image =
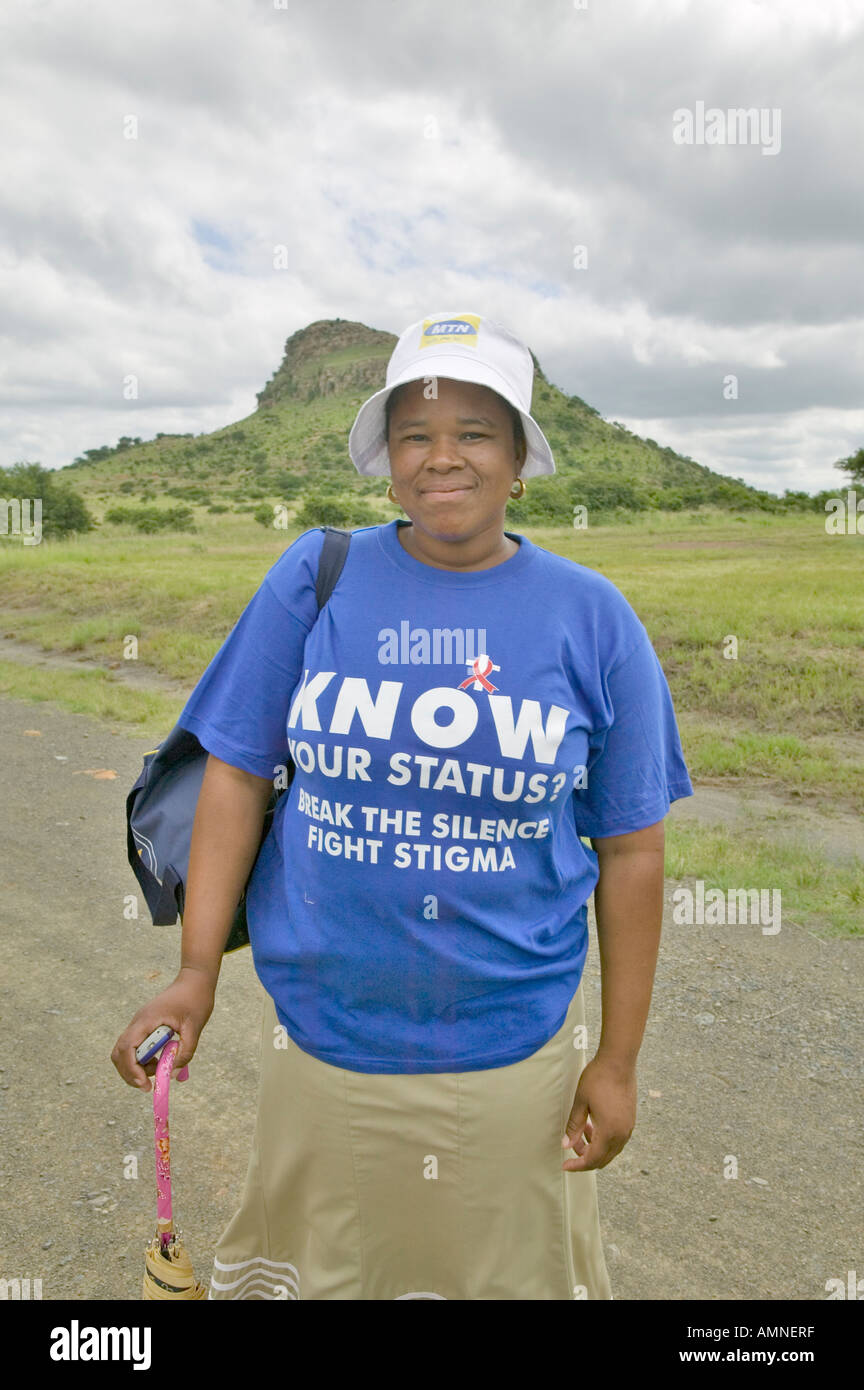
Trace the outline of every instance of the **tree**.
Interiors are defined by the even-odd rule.
[[[850,484],[864,486],[864,447],[858,449],[856,453],[836,462],[834,467],[848,473]]]
[[[21,461],[6,469],[0,469],[0,492],[7,497],[42,499],[42,538],[54,538],[93,529],[94,522],[82,497],[67,484],[58,481],[54,472],[45,468],[38,462]]]

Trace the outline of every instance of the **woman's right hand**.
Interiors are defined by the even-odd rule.
[[[155,1071],[159,1060],[157,1056],[143,1066],[135,1059],[135,1049],[161,1024],[170,1025],[181,1037],[172,1070],[178,1071],[190,1061],[196,1049],[200,1035],[214,1008],[216,981],[209,973],[183,966],[172,984],[152,999],[139,1010],[116,1042],[111,1054],[111,1060],[126,1083],[147,1091],[151,1090],[150,1078]]]

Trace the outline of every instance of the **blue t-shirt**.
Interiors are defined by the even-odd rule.
[[[534,1053],[560,1028],[581,977],[588,945],[586,903],[598,879],[597,855],[579,837],[615,836],[660,822],[673,800],[692,794],[667,683],[645,628],[619,589],[597,572],[547,551],[515,532],[519,552],[488,570],[455,572],[426,565],[402,548],[397,521],[354,531],[344,570],[319,618],[314,592],[323,531],[307,530],[276,561],[194,689],[179,721],[217,758],[261,777],[276,778],[293,757],[296,772],[276,811],[247,890],[247,915],[255,968],[289,1036],[307,1053],[339,1067],[370,1074],[482,1070],[514,1063]]]

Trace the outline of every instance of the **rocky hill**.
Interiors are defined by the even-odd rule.
[[[298,331],[287,340],[282,362],[278,370],[257,397],[259,409],[268,409],[283,401],[309,401],[320,396],[344,394],[359,391],[367,395],[383,387],[387,361],[397,341],[396,335],[367,327],[360,323],[337,319],[317,321]]]
[[[374,499],[375,517],[395,514],[384,498],[385,480],[360,478],[347,455],[347,437],[358,407],[370,394],[384,385],[387,361],[398,338],[393,334],[339,318],[313,322],[288,337],[280,366],[257,396],[257,408],[247,418],[200,436],[159,434],[151,441],[123,437],[117,445],[91,449],[67,467],[76,470],[75,484],[97,513],[115,501],[160,501],[167,496],[210,511],[261,511],[263,505],[281,501],[296,512],[310,493]],[[527,496],[517,504],[519,517],[530,522],[567,522],[579,501],[596,510],[654,508],[680,510],[710,504],[728,507],[770,506],[778,499],[727,477],[604,418],[580,397],[566,394],[549,382],[536,358],[532,412],[552,445],[558,471],[554,477],[531,480]]]

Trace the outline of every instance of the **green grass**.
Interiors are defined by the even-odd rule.
[[[287,544],[287,533],[269,530],[247,519],[209,519],[201,526],[206,538],[185,535],[146,537],[107,527],[99,536],[30,548],[26,558],[8,546],[0,549],[0,590],[3,596],[3,632],[57,651],[82,653],[104,662],[123,658],[123,638],[130,633],[139,638],[138,660],[164,674],[194,683],[270,567]]]
[[[643,620],[668,677],[691,778],[800,800],[824,814],[864,809],[864,638],[859,596],[864,592],[864,537],[828,536],[818,514],[779,517],[761,513],[642,513],[618,519],[591,517],[587,530],[522,527],[514,505],[507,529],[522,530],[538,544],[605,574],[620,588]],[[244,515],[210,515],[196,506],[197,533],[148,537],[114,526],[68,542],[0,546],[1,631],[51,650],[94,658],[105,665],[122,659],[125,637],[138,636],[140,665],[193,685],[275,560],[299,531],[266,529]],[[668,822],[672,874],[702,877],[716,886],[756,882],[780,886],[790,918],[816,930],[848,935],[860,933],[862,864],[857,860],[842,868],[803,845],[799,850],[723,828]],[[0,665],[0,691],[16,697],[50,701],[162,739],[175,721],[184,701],[161,692],[125,686],[110,674],[32,668],[3,661]],[[737,660],[724,658],[724,644],[737,637]],[[316,402],[325,428],[325,403]],[[397,513],[384,504],[381,518]]]
[[[637,522],[576,532],[535,530],[530,533],[536,542],[604,573],[622,590],[646,625],[662,663],[679,711],[691,713],[700,727],[725,726],[755,734],[795,734],[798,738],[864,736],[864,632],[860,597],[864,590],[864,537],[827,535],[819,515],[780,518],[755,514],[744,519],[694,516],[646,517]],[[737,639],[737,659],[723,656],[730,637]],[[765,747],[773,761],[792,749]]]
[[[112,680],[104,674],[94,671],[69,671],[30,667],[14,662],[0,660],[0,694],[17,699],[39,703],[48,701],[70,711],[106,720],[122,728],[151,736],[157,741],[165,737],[182,709],[183,702],[161,692],[138,689]]]
[[[781,925],[798,925],[824,937],[847,938],[864,936],[864,860],[853,856],[840,862],[826,856],[804,839],[777,842],[758,830],[756,821],[747,828],[666,821],[666,875],[676,880],[703,879],[706,888],[720,888],[724,893],[730,888],[757,886],[781,891]]]
[[[864,643],[859,596],[864,590],[864,539],[827,536],[817,517],[692,517],[680,515],[580,530],[524,528],[536,543],[602,572],[622,590],[644,622],[666,672],[695,776],[771,781],[797,794],[823,794],[864,810],[864,786],[854,773],[864,746]],[[272,564],[298,532],[265,528],[245,517],[211,516],[200,510],[198,534],[145,537],[113,526],[74,541],[29,547],[0,546],[0,579],[5,631],[49,649],[82,653],[106,662],[122,658],[124,637],[138,635],[140,661],[167,675],[193,683]],[[723,656],[730,638],[737,639],[737,658]]]
[[[698,714],[678,713],[679,730],[691,775],[703,780],[718,779],[732,786],[746,786],[783,792],[827,809],[860,811],[864,805],[860,773],[862,745],[839,734],[835,739],[753,732],[734,728],[723,722],[712,722]]]

